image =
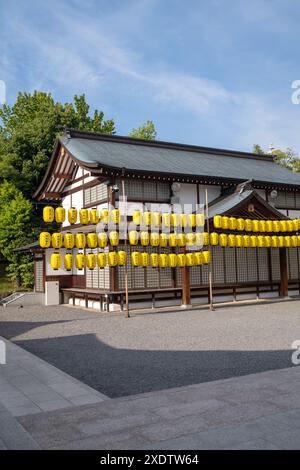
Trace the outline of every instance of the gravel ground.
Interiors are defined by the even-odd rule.
[[[291,361],[291,344],[296,339],[300,339],[300,300],[288,302],[219,307],[213,312],[203,309],[199,310],[149,314],[140,314],[126,320],[122,315],[100,314],[96,312],[61,306],[55,307],[43,307],[39,306],[19,308],[11,306],[0,308],[0,334],[52,364],[110,397],[117,397],[181,386],[292,366]]]

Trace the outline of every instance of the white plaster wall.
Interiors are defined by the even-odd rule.
[[[195,184],[181,183],[181,186],[179,191],[174,194],[179,197],[179,203],[182,205],[187,205],[191,206],[185,209],[185,212],[192,212],[196,210],[197,198],[197,185]]]
[[[221,186],[205,185],[199,185],[199,192],[200,204],[205,204],[205,199],[206,197],[205,192],[207,188],[208,194],[208,202],[210,202],[219,197],[221,193]]]

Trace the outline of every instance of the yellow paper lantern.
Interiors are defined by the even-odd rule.
[[[275,232],[279,232],[280,230],[280,224],[278,220],[273,220],[272,223],[272,231]]]
[[[75,257],[75,265],[78,270],[83,270],[85,268],[86,264],[86,259],[84,254],[82,253],[77,253]]]
[[[170,227],[171,221],[171,215],[168,213],[163,213],[162,216],[162,226],[165,227]]]
[[[244,246],[244,240],[242,235],[236,235],[235,239],[236,247],[240,248]]]
[[[135,267],[136,267],[140,266],[141,262],[140,257],[140,252],[139,252],[136,251],[131,253],[131,265]]]
[[[98,243],[98,238],[96,233],[88,233],[87,236],[86,241],[87,239],[87,245],[88,247],[93,249],[97,247]]]
[[[299,221],[298,219],[294,219],[292,220],[293,226],[293,231],[298,231],[299,229]]]
[[[108,209],[105,208],[100,211],[100,220],[103,224],[107,224],[108,222],[109,213]]]
[[[149,232],[145,231],[141,231],[143,232],[140,232],[140,242],[142,246],[148,246],[150,241],[150,237]]]
[[[68,211],[68,221],[70,225],[71,223],[71,225],[76,223],[77,221],[77,209],[73,207],[71,207]]]
[[[193,266],[194,266],[195,262],[194,253],[192,252],[190,252],[186,254],[186,265],[190,267]]]
[[[245,222],[244,219],[240,218],[238,218],[237,221],[237,230],[242,231],[243,231],[245,226]]]
[[[109,233],[109,237],[110,245],[113,246],[117,246],[119,243],[119,233],[116,231],[112,231]]]
[[[139,236],[138,232],[136,230],[132,230],[130,231],[129,232],[129,241],[130,245],[136,245],[138,244]]]
[[[64,267],[66,271],[71,271],[73,267],[73,255],[69,253],[66,253],[64,257]]]
[[[110,219],[113,224],[119,224],[120,222],[120,213],[119,209],[114,209],[110,211]]]
[[[266,223],[266,232],[272,232],[273,230],[273,224],[272,220],[267,220]]]
[[[64,247],[68,249],[73,249],[74,247],[75,241],[73,233],[69,232],[68,232],[64,234],[63,239]]]
[[[81,249],[85,248],[86,244],[86,235],[84,233],[80,232],[79,232],[75,234],[75,244],[78,249]]]
[[[185,238],[186,244],[190,246],[195,244],[196,240],[196,234],[194,232],[190,232],[190,233],[185,234]]]
[[[282,248],[283,247],[285,247],[285,237],[283,236],[279,236],[278,239],[278,246]]]
[[[151,253],[150,256],[150,266],[153,268],[157,268],[159,264],[158,254],[156,253]]]
[[[194,227],[196,226],[196,214],[188,214],[187,216],[188,222],[188,226],[193,228]]]
[[[159,247],[160,241],[160,237],[159,233],[155,232],[152,232],[150,235],[150,242],[151,246],[157,247],[158,245]]]
[[[177,255],[175,253],[172,253],[168,254],[168,266],[172,268],[175,268],[177,265]]]
[[[196,213],[196,226],[199,227],[203,227],[205,224],[205,217],[203,213]]]
[[[261,232],[265,232],[266,230],[266,221],[264,220],[259,220],[259,231]]]
[[[265,237],[261,235],[260,234],[257,238],[257,246],[260,248],[265,247]]]
[[[87,225],[89,222],[89,213],[88,209],[81,209],[79,212],[79,214],[80,224]]]
[[[252,231],[252,220],[250,219],[245,219],[245,231]]]
[[[271,239],[271,247],[276,248],[279,246],[278,237],[276,236],[272,236]]]
[[[259,232],[259,221],[257,220],[252,220],[252,228],[253,232]]]
[[[55,210],[55,219],[57,223],[63,223],[65,220],[66,216],[66,212],[64,207],[57,207]]]
[[[51,267],[53,270],[57,270],[61,267],[62,259],[61,255],[60,254],[55,252],[56,253],[52,253],[50,257],[50,263]]]
[[[151,224],[151,212],[147,211],[143,212],[143,216],[142,218],[144,227],[145,226],[150,226]]]
[[[229,234],[227,238],[227,243],[228,247],[235,247],[236,245],[236,235],[230,234]]]
[[[159,239],[159,243],[160,247],[167,247],[168,245],[168,236],[167,234],[162,232],[161,234],[160,232]]]
[[[227,235],[225,234],[220,234],[219,237],[219,245],[223,247],[226,247],[227,245]]]
[[[149,256],[147,252],[142,252],[140,257],[141,265],[141,266],[145,268],[146,267],[148,266],[149,262]]]
[[[271,237],[269,236],[265,236],[265,247],[269,248],[270,246],[271,248]]]
[[[157,268],[158,266],[158,254],[156,253],[151,253],[150,256],[150,264],[151,268]]]
[[[296,235],[292,235],[294,236],[291,236],[291,243],[292,247],[297,247],[298,245],[298,240]]]
[[[108,240],[107,233],[105,232],[99,232],[98,235],[98,246],[101,248],[105,248],[107,245]]]
[[[221,226],[223,230],[227,230],[229,227],[229,217],[225,216],[224,215],[221,219]]]
[[[214,227],[218,229],[222,227],[222,217],[219,215],[215,215],[213,218],[213,223]]]
[[[155,212],[151,213],[151,226],[154,227],[159,227],[161,223],[161,216],[160,212]]]
[[[174,227],[178,227],[180,225],[181,221],[181,219],[180,214],[176,213],[173,213],[170,215],[171,219],[171,225]]]
[[[203,260],[204,264],[209,264],[210,262],[211,257],[210,252],[211,251],[203,251],[202,254],[203,256]]]
[[[235,217],[231,217],[229,218],[229,222],[228,224],[229,230],[236,230],[237,226],[237,221]]]
[[[299,248],[300,244],[300,235],[298,235],[297,238],[297,245]]]
[[[176,247],[177,245],[177,235],[175,233],[171,233],[169,236],[169,246],[172,247]]]
[[[105,268],[105,267],[107,264],[107,257],[105,253],[103,252],[99,253],[98,252],[97,261],[98,267],[101,269]]]
[[[159,255],[159,267],[162,268],[166,268],[167,266],[168,259],[167,254],[163,253],[162,253],[160,254]]]
[[[195,243],[200,247],[202,247],[204,244],[204,233],[202,232],[196,232],[195,235],[196,239]]]
[[[280,225],[280,230],[281,232],[285,232],[287,231],[287,227],[286,220],[281,220],[279,221]]]
[[[49,232],[41,232],[39,236],[39,243],[40,247],[45,248],[49,248],[51,245],[51,236]]]
[[[184,253],[181,253],[177,254],[177,265],[178,267],[182,267],[186,266],[186,255]]]
[[[126,253],[125,251],[118,251],[117,254],[117,260],[118,266],[122,266],[126,265],[127,258]]]
[[[178,235],[177,233],[176,239],[177,243],[176,243],[178,247],[184,247],[186,243],[187,239],[185,234],[183,233],[179,233]],[[196,239],[196,235],[194,234],[195,235],[195,239]]]
[[[92,208],[89,213],[89,219],[91,224],[97,224],[99,220],[99,216],[98,212],[96,208]]]
[[[141,211],[139,210],[135,210],[137,211],[134,211],[132,216],[132,220],[134,224],[139,226],[141,223]]]
[[[218,245],[218,234],[216,232],[212,232],[210,235],[210,244],[213,245]]]
[[[291,247],[292,243],[291,245],[291,237],[289,236],[285,236],[284,239],[284,246],[287,247]]]
[[[204,261],[202,252],[196,252],[194,253],[195,259],[195,265],[199,265],[203,264]]]
[[[287,223],[287,231],[291,232],[292,230],[293,232],[294,226],[293,221],[291,220],[287,220],[286,225]]]
[[[53,233],[51,238],[52,246],[53,248],[58,249],[62,247],[62,234],[60,233]]]
[[[97,263],[96,262],[96,255],[92,253],[90,253],[86,255],[86,265],[89,270],[91,270],[95,269]]]
[[[54,211],[53,207],[49,206],[45,206],[43,209],[43,218],[44,222],[50,223],[54,221]]]
[[[117,266],[118,262],[118,260],[117,253],[114,251],[109,251],[108,254],[108,264],[110,267],[114,267]]]
[[[257,237],[255,235],[251,235],[253,236],[250,236],[250,247],[254,248],[257,247],[258,242],[257,241]]]

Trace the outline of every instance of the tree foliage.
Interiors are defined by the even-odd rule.
[[[56,137],[63,132],[65,126],[82,130],[95,131],[110,134],[115,133],[115,125],[113,119],[105,120],[103,112],[96,111],[90,117],[89,108],[84,95],[79,96],[75,95],[73,103],[62,104],[53,100],[52,94],[36,91],[32,94],[20,92],[15,103],[12,107],[6,104],[0,109],[0,177],[14,182],[17,187],[21,189],[24,194],[30,197],[39,183],[46,168],[53,149],[53,145]]]
[[[130,137],[138,138],[146,140],[154,140],[157,138],[157,134],[153,121],[149,120],[146,123],[139,127],[132,130],[129,134]]]

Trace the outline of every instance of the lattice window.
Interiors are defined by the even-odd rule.
[[[279,249],[277,248],[271,248],[271,266],[272,280],[274,281],[278,281],[281,279],[280,268],[280,264]]]
[[[193,286],[199,286],[202,284],[201,279],[201,270],[200,266],[194,266],[190,268],[190,284]]]
[[[156,182],[149,181],[149,182],[143,184],[143,188],[144,192],[143,196],[144,200],[157,200]]]
[[[300,209],[300,195],[299,193],[295,193],[295,207],[296,209]]]
[[[157,185],[157,200],[166,200],[170,199],[170,188],[168,183],[164,183],[158,182]]]
[[[248,276],[248,280],[249,282],[254,281],[258,281],[257,262],[257,249],[255,248],[247,248],[246,255],[247,253],[247,264]]]
[[[235,248],[226,248],[224,254],[225,252],[225,263],[226,283],[229,284],[233,284],[237,282],[236,277],[236,263],[235,252]]]
[[[182,268],[177,267],[176,269],[175,267],[176,273],[175,271],[176,287],[182,287]]]
[[[35,262],[35,291],[38,292],[44,292],[43,276],[44,270],[44,266],[43,259],[36,259]]]
[[[136,180],[130,179],[132,180],[125,180],[125,189],[126,195],[129,200],[131,199],[143,201],[169,201],[170,197],[170,188],[168,183],[149,181]],[[121,179],[117,179],[116,182],[119,187],[121,187]]]
[[[299,275],[298,266],[298,249],[296,248],[289,248],[287,249],[288,255],[288,265],[289,279],[296,280],[298,280]]]
[[[246,248],[237,248],[236,251],[237,274],[237,282],[239,283],[248,282],[247,258]]]
[[[101,183],[94,186],[87,188],[85,188],[83,192],[84,202],[84,206],[86,206],[105,200],[107,200],[108,194],[107,184]]]
[[[225,282],[224,269],[224,265],[223,248],[218,246],[213,246],[215,247],[212,247],[213,270],[213,279],[214,283],[222,284]]]
[[[209,269],[208,265],[201,265],[201,276],[203,285],[208,285],[209,281]]]
[[[109,272],[109,268],[108,266],[103,269],[100,269],[97,265],[94,270],[85,269],[86,277],[86,286],[87,288],[100,289],[109,289],[110,285]],[[97,248],[95,249],[88,249],[87,248],[86,253],[93,253],[97,256],[98,253],[103,251]],[[106,247],[105,252],[108,252],[108,249]]]
[[[275,201],[275,206],[276,208],[287,209],[293,209],[300,208],[300,199],[299,195],[292,192],[278,191],[278,193],[277,197]]]
[[[268,281],[269,279],[269,263],[268,252],[268,248],[259,248],[258,251],[258,262],[259,280],[262,281]]]

